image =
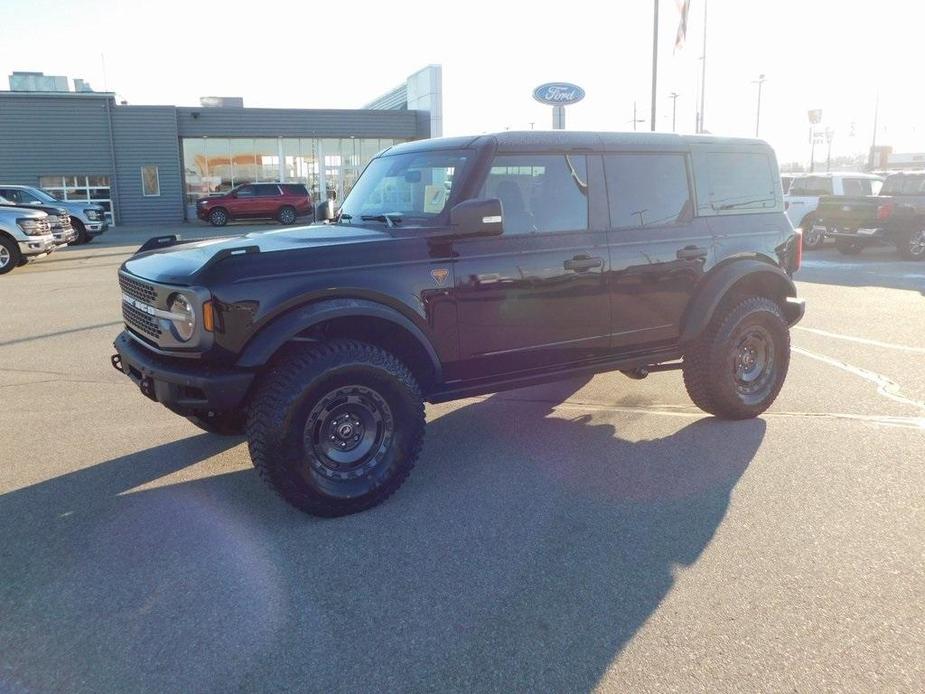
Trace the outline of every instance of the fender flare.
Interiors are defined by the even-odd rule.
[[[390,322],[410,333],[419,343],[429,357],[435,378],[439,381],[442,377],[442,366],[436,351],[428,338],[416,324],[397,310],[370,300],[350,298],[333,298],[313,302],[291,310],[275,318],[257,332],[246,344],[236,363],[239,368],[255,368],[265,365],[277,350],[305,330],[326,320],[344,317],[362,317],[382,319]]]
[[[793,325],[803,317],[803,303],[795,299],[797,292],[793,281],[785,272],[775,265],[752,258],[746,258],[729,262],[713,270],[707,277],[701,289],[695,294],[682,319],[681,343],[686,343],[698,337],[706,328],[723,299],[734,286],[747,278],[759,281],[766,287],[773,288],[775,294],[785,299],[784,312],[789,325]]]

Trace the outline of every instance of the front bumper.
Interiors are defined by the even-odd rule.
[[[22,241],[18,241],[20,252],[23,256],[37,256],[52,252],[56,247],[56,242],[55,237],[51,234],[40,236],[32,236]]]
[[[84,226],[86,233],[90,236],[95,236],[103,233],[109,229],[109,223],[105,221],[84,221]]]
[[[55,240],[55,244],[59,246],[66,245],[78,239],[77,231],[70,227],[65,229],[64,228],[54,229],[52,232]]]
[[[144,395],[181,415],[185,416],[207,412],[231,412],[242,404],[255,376],[254,372],[235,368],[221,368],[196,360],[160,356],[143,347],[124,330],[114,342],[116,352],[111,359],[114,368],[128,376],[141,390]]]

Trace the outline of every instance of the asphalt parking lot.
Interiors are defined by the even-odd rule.
[[[116,268],[144,235],[119,229],[90,245],[67,250],[0,278],[0,692],[41,691],[585,691],[923,691],[925,679],[925,264],[898,261],[887,248],[847,259],[830,248],[810,254],[796,279],[809,309],[794,334],[790,376],[774,408],[758,420],[732,423],[711,419],[693,407],[676,372],[633,381],[616,374],[428,407],[426,448],[410,481],[386,505],[337,521],[312,519],[288,507],[259,483],[241,439],[210,436],[144,398],[108,362],[121,323]]]

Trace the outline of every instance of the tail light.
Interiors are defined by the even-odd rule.
[[[884,221],[891,217],[894,211],[895,205],[892,201],[888,201],[878,206],[877,211],[877,221]]]

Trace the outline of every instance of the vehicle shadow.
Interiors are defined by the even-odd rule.
[[[833,248],[826,248],[804,254],[803,266],[795,273],[794,278],[797,282],[804,282],[852,287],[866,287],[870,286],[894,289],[917,291],[925,296],[925,263],[900,259],[893,247],[877,247],[865,249],[861,254],[854,256],[847,256],[840,253]]]
[[[316,520],[298,513],[266,491],[250,468],[193,480],[186,469],[241,443],[204,434],[132,454],[0,496],[0,690],[206,691],[295,689],[305,691],[572,691],[592,688],[670,591],[676,572],[697,561],[724,518],[732,490],[761,445],[766,427],[761,420],[733,423],[704,418],[679,428],[682,418],[621,414],[620,421],[634,431],[635,418],[647,417],[645,431],[664,430],[665,436],[649,440],[623,439],[605,417],[554,408],[582,385],[583,381],[529,389],[529,402],[512,402],[496,395],[431,419],[425,452],[411,481],[384,505],[365,513],[337,520]]]

